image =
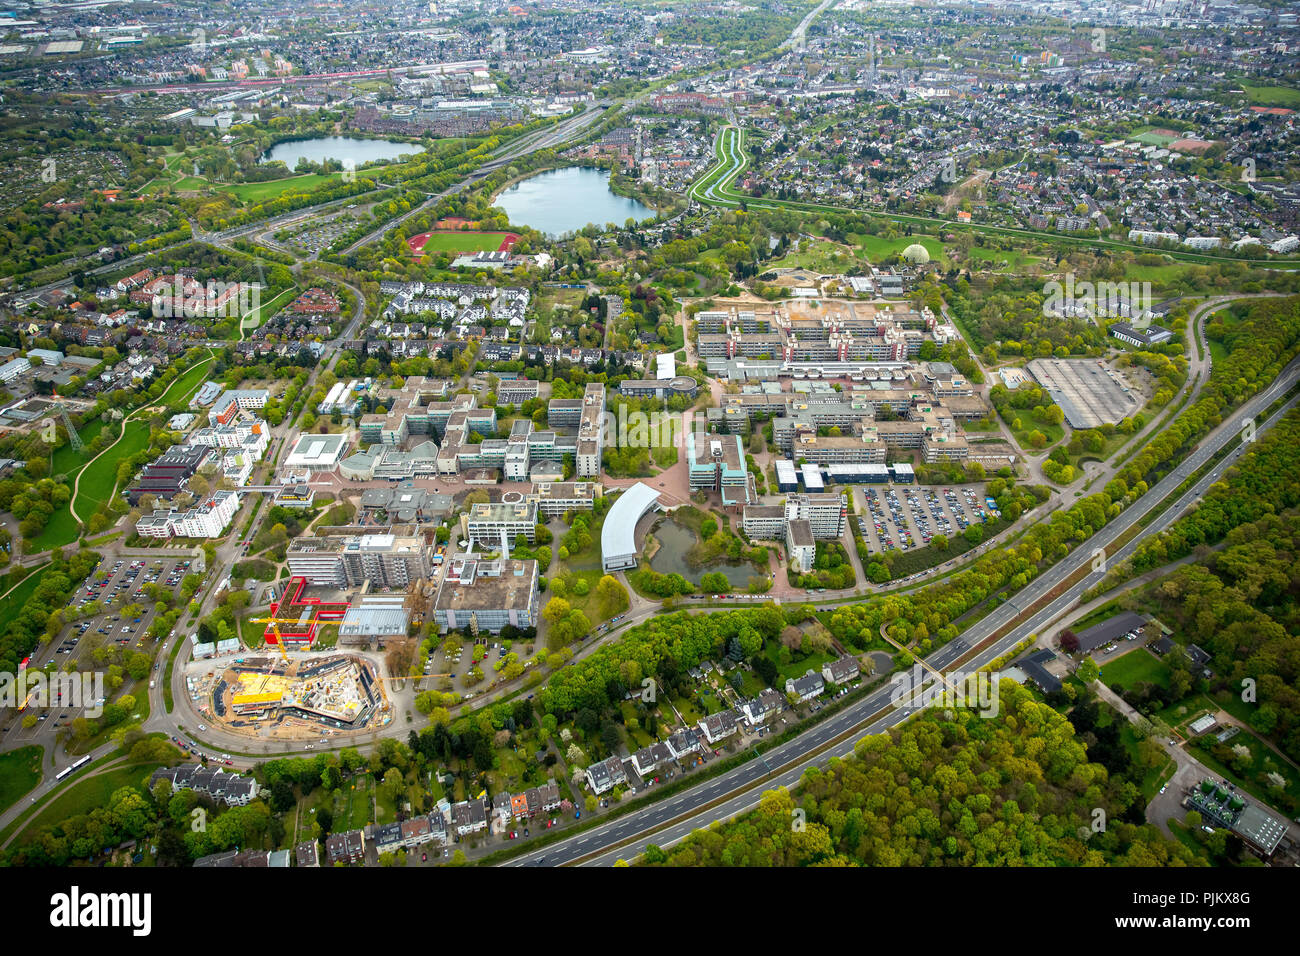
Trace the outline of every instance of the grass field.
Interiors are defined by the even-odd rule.
[[[30,599],[45,572],[45,567],[31,573],[16,586],[13,591],[0,599],[0,621],[10,621],[20,608]],[[9,584],[0,585],[0,593],[5,592]],[[3,581],[7,582],[11,580],[7,576]]]
[[[40,534],[33,539],[31,543],[36,551],[45,551],[68,544],[76,540],[80,527],[69,509],[65,508],[51,514],[47,523]]]
[[[262,182],[224,186],[221,191],[229,193],[241,202],[248,203],[257,203],[276,198],[288,191],[310,191],[328,183],[340,180],[341,174],[309,174]]]
[[[464,252],[475,251],[496,251],[509,234],[505,232],[470,232],[449,231],[431,233],[423,247],[425,253],[444,251]]]
[[[798,251],[791,251],[780,260],[772,263],[768,268],[777,269],[805,269],[818,273],[838,273],[844,271],[858,261],[858,256],[840,244],[826,240],[810,240],[803,238]]]
[[[87,518],[115,492],[117,463],[122,459],[131,457],[149,445],[149,427],[147,422],[137,420],[123,423],[126,433],[117,444],[85,467],[74,503],[78,514]],[[205,371],[214,359],[210,357],[197,363],[175,379],[153,405],[162,405],[186,399],[202,382]],[[42,539],[50,532],[48,527]],[[75,532],[69,540],[75,538]]]
[[[944,247],[939,240],[924,236],[903,236],[893,239],[889,239],[877,236],[856,234],[850,237],[863,254],[875,260],[881,259],[899,253],[910,245],[919,243],[929,252],[932,260],[942,259],[944,255]]]
[[[1164,688],[1169,686],[1170,669],[1165,664],[1143,648],[1138,648],[1111,662],[1101,665],[1102,680],[1113,689],[1120,691],[1133,688],[1143,681],[1150,682]]]
[[[1254,86],[1242,84],[1250,102],[1255,105],[1262,105],[1292,108],[1300,108],[1300,89],[1290,87],[1268,86]]]
[[[53,464],[50,475],[70,475],[77,470],[84,464],[88,457],[87,453],[74,451],[70,442],[55,450],[53,457]],[[103,431],[105,424],[101,419],[96,419],[82,426],[78,433],[83,442],[88,444],[92,441]]]
[[[29,842],[42,827],[53,825],[69,818],[89,813],[93,809],[107,805],[112,794],[123,787],[140,788],[142,784],[161,764],[150,763],[116,767],[80,781],[62,792],[39,813],[28,821],[22,834],[17,838],[20,843]]]
[[[985,268],[992,268],[999,271],[1003,270],[1013,273],[1019,272],[1029,265],[1037,264],[1042,261],[1040,257],[1030,255],[1022,252],[988,248],[980,246],[973,246],[970,251],[970,258]]]
[[[132,456],[147,448],[149,443],[149,425],[145,422],[131,422],[126,425],[126,435],[107,452],[88,465],[83,472],[77,495],[77,513],[88,517],[101,505],[110,499],[115,487],[119,460]]]
[[[0,811],[9,808],[39,783],[42,776],[43,747],[33,745],[0,754]]]
[[[1154,131],[1155,128],[1148,128],[1143,132],[1139,133],[1130,137],[1134,141],[1149,145],[1164,147],[1177,140],[1180,137],[1161,134]]]
[[[1065,434],[1064,426],[1050,423],[1044,416],[1035,415],[1032,408],[1016,409],[1007,406],[1004,413],[998,412],[1008,427],[1012,429],[1018,442],[1032,454],[1028,436],[1036,429],[1046,437],[1047,441],[1042,451],[1044,452],[1062,440]],[[1014,429],[1013,424],[1018,418],[1022,427],[1018,430]]]

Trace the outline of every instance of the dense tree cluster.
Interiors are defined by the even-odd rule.
[[[646,676],[666,681],[706,660],[718,660],[726,653],[730,640],[746,629],[752,630],[762,640],[777,638],[786,622],[776,605],[768,604],[761,608],[737,610],[726,614],[692,615],[682,612],[653,618],[629,631],[617,642],[602,646],[590,655],[555,673],[537,696],[540,707],[547,713],[560,715],[586,708],[599,712],[620,701],[629,688],[639,688]]]
[[[83,581],[99,561],[100,556],[95,552],[82,550],[65,559],[59,551],[53,552],[51,563],[44,571],[32,594],[18,608],[11,608],[11,617],[0,624],[3,628],[0,638],[0,672],[17,673],[19,661],[31,653],[42,638],[46,636],[52,618],[60,629],[63,623],[62,612],[78,584]]]
[[[1126,822],[1122,817],[1141,797],[1133,783],[1110,776],[1102,765],[1091,762],[1069,722],[1013,682],[1002,681],[999,717],[988,720],[962,709],[951,720],[932,712],[884,735],[871,735],[859,742],[852,757],[806,772],[796,797],[784,789],[766,792],[758,809],[733,822],[698,831],[671,851],[649,847],[644,860],[651,865],[692,866],[919,866],[1194,865],[1197,861],[1187,848],[1165,839],[1155,827]],[[1101,834],[1089,830],[1097,806],[1107,811],[1108,825]]]

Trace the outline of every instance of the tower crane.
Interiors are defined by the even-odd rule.
[[[271,624],[275,635],[277,644],[284,659],[288,662],[288,657],[283,637],[278,626],[280,623],[295,624],[299,624],[300,620],[296,618],[264,617],[262,618],[250,619],[250,623]]]

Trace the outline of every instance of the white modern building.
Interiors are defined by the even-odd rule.
[[[31,370],[31,365],[27,358],[23,357],[19,357],[11,360],[0,366],[0,382],[8,383],[19,376]]]
[[[602,529],[602,567],[605,572],[637,567],[640,555],[635,538],[635,527],[644,515],[659,508],[660,493],[644,483],[638,482],[619,495],[607,514]]]
[[[207,497],[196,506],[184,512],[159,510],[138,519],[135,532],[142,537],[162,538],[179,537],[213,538],[222,536],[239,509],[239,499],[237,493],[230,491],[217,491]]]
[[[305,433],[298,438],[284,462],[283,470],[287,473],[296,474],[333,471],[338,466],[348,448],[349,443],[345,434],[324,435]]]

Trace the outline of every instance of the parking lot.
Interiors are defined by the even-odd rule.
[[[986,499],[982,485],[939,487],[914,485],[863,487],[861,492],[868,508],[855,516],[861,536],[873,553],[879,553],[890,549],[907,550],[928,545],[935,535],[944,535],[950,538],[963,532],[973,524],[982,523],[988,518],[996,517],[998,513]]]
[[[97,670],[106,666],[95,662],[93,654],[97,647],[115,647],[122,650],[152,652],[157,643],[145,636],[156,614],[155,602],[144,588],[150,583],[169,591],[178,591],[190,564],[188,559],[121,558],[109,564],[101,564],[74,594],[68,604],[69,612],[79,612],[93,601],[100,601],[104,609],[99,615],[69,624],[54,642],[41,647],[31,656],[30,667],[41,668],[53,665],[62,670]],[[60,728],[82,713],[72,707],[54,707],[37,715],[37,725],[21,732],[20,737],[36,736],[44,720],[53,719]],[[139,605],[139,613],[130,615],[123,613],[132,605]]]
[[[1034,377],[1061,408],[1070,427],[1078,429],[1094,428],[1103,423],[1114,424],[1135,413],[1140,408],[1140,403],[1123,376],[1100,359],[1035,359],[1027,365]]]

